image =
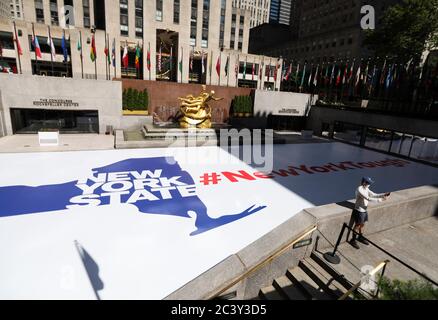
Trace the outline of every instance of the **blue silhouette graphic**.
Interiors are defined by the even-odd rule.
[[[51,185],[46,185],[34,187],[21,185],[0,187],[0,217],[44,212],[68,209],[77,206],[107,205],[113,203],[128,203],[136,206],[141,213],[171,215],[190,218],[189,212],[193,212],[196,216],[195,224],[196,230],[190,234],[195,235],[240,219],[266,208],[266,206],[251,206],[239,213],[235,214],[223,215],[217,218],[211,218],[207,212],[207,208],[197,195],[193,178],[186,171],[182,170],[178,163],[171,157],[158,157],[154,158],[143,158],[127,159],[102,167],[93,169],[93,175],[87,179]]]

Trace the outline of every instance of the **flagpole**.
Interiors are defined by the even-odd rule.
[[[109,50],[107,42],[107,35],[105,32],[105,44],[106,54],[108,54],[109,56]],[[105,61],[106,70],[106,80],[110,79],[109,78],[108,72],[108,68],[107,61]],[[105,56],[105,60],[107,59],[107,55]]]
[[[172,81],[174,80],[172,78],[173,68],[172,64],[173,60],[172,62],[173,50],[173,45],[171,45],[170,52],[169,66],[170,72],[169,80]]]
[[[68,57],[68,53],[66,40],[65,33],[65,29],[63,29],[64,39],[65,48],[67,51],[67,56],[65,60],[67,73],[67,78],[69,74]],[[69,35],[69,44],[71,48],[70,34]]]
[[[221,74],[221,52],[220,50],[219,61],[219,73],[218,82],[218,86],[220,86]]]
[[[183,63],[184,59],[183,59],[184,57],[183,52],[183,48],[181,45],[181,57],[180,64],[181,62],[179,70],[180,72],[180,80],[181,82],[179,83],[183,83]]]
[[[18,43],[18,37],[16,29],[16,25],[15,21],[13,21],[15,37],[16,46],[17,50],[17,54],[19,63],[19,70],[20,74],[22,74],[21,61],[19,49],[18,45],[19,41]],[[33,24],[32,25],[33,27]]]
[[[210,80],[210,85],[211,85],[212,69],[213,54],[213,50],[211,50],[211,55],[209,69],[210,76],[209,74]]]
[[[38,58],[35,46],[34,48],[35,56],[35,70],[37,75],[39,74],[38,65]],[[36,37],[34,27],[34,23],[32,23],[32,30],[34,38],[34,44],[35,44],[37,40],[36,41]],[[14,22],[14,29],[15,27],[15,20]],[[21,70],[21,65],[20,68]]]
[[[149,62],[148,70],[149,74],[149,80],[151,80],[151,68],[150,64],[152,63]],[[150,42],[148,42],[148,58],[150,62]]]
[[[229,73],[230,59],[230,52],[227,59],[228,64],[227,65],[227,88],[229,85],[229,75],[230,71]]]
[[[238,87],[238,83],[239,71],[240,66],[239,53],[237,56],[237,72],[235,72],[236,76],[236,87]]]
[[[110,42],[109,34],[106,35],[107,39],[107,41],[108,47],[107,45],[108,51],[108,55],[107,59],[110,62],[109,65],[107,60],[106,63],[108,64],[108,68],[109,79],[107,80],[111,80],[111,63],[112,63],[110,54],[110,50],[109,45],[110,45],[109,40]]]
[[[141,80],[144,80],[144,39],[142,36],[141,56],[141,67],[142,65],[141,72]]]
[[[116,45],[115,38],[113,38],[113,46],[112,50],[114,51],[114,61],[112,61],[113,69],[114,67],[114,77],[117,78],[117,74],[116,63],[117,59],[116,58]]]
[[[49,43],[50,49],[51,55],[50,53],[51,58],[51,62],[52,76],[54,76],[54,69],[53,60],[52,45],[53,41],[51,35],[50,26],[48,26]]]
[[[81,65],[81,69],[82,79],[84,78],[83,61],[83,52],[82,45],[83,47],[82,40],[82,35],[81,31],[79,31],[80,41],[81,46],[80,51]]]

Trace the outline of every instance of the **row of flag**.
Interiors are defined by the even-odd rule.
[[[379,85],[389,88],[393,85],[399,86],[401,79],[413,74],[414,68],[411,60],[406,65],[393,63],[389,63],[385,60],[381,68],[375,64],[371,67],[369,62],[365,65],[362,63],[357,64],[353,62],[350,64],[345,64],[339,65],[335,63],[318,65],[298,64],[295,65],[291,62],[287,68],[285,61],[283,66],[282,81],[288,81],[292,78],[291,75],[295,74],[294,80],[300,87],[309,86],[328,85],[343,86],[347,85],[357,87],[361,84],[372,88]]]

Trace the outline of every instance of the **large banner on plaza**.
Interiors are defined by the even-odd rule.
[[[309,111],[312,105],[318,100],[318,96],[316,95],[288,92],[284,92],[260,90],[256,90],[254,100],[254,115],[259,116],[275,115],[278,116],[305,116]]]
[[[304,208],[351,199],[362,175],[372,176],[376,181],[375,192],[392,191],[428,184],[438,183],[438,169],[339,143],[280,145],[274,147],[273,169],[268,172],[261,172],[255,167],[242,162],[223,149],[215,147],[18,154],[0,154],[0,258],[0,299],[20,298],[91,299],[161,299],[232,254],[240,250],[293,216]]]

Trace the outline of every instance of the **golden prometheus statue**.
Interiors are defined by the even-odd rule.
[[[203,90],[198,96],[188,95],[185,98],[181,97],[177,98],[181,101],[180,111],[182,115],[179,119],[179,123],[181,128],[211,128],[211,107],[206,103],[211,100],[218,101],[224,98],[220,98],[214,97],[215,92],[212,90],[210,93],[206,91],[206,85],[202,85]]]

